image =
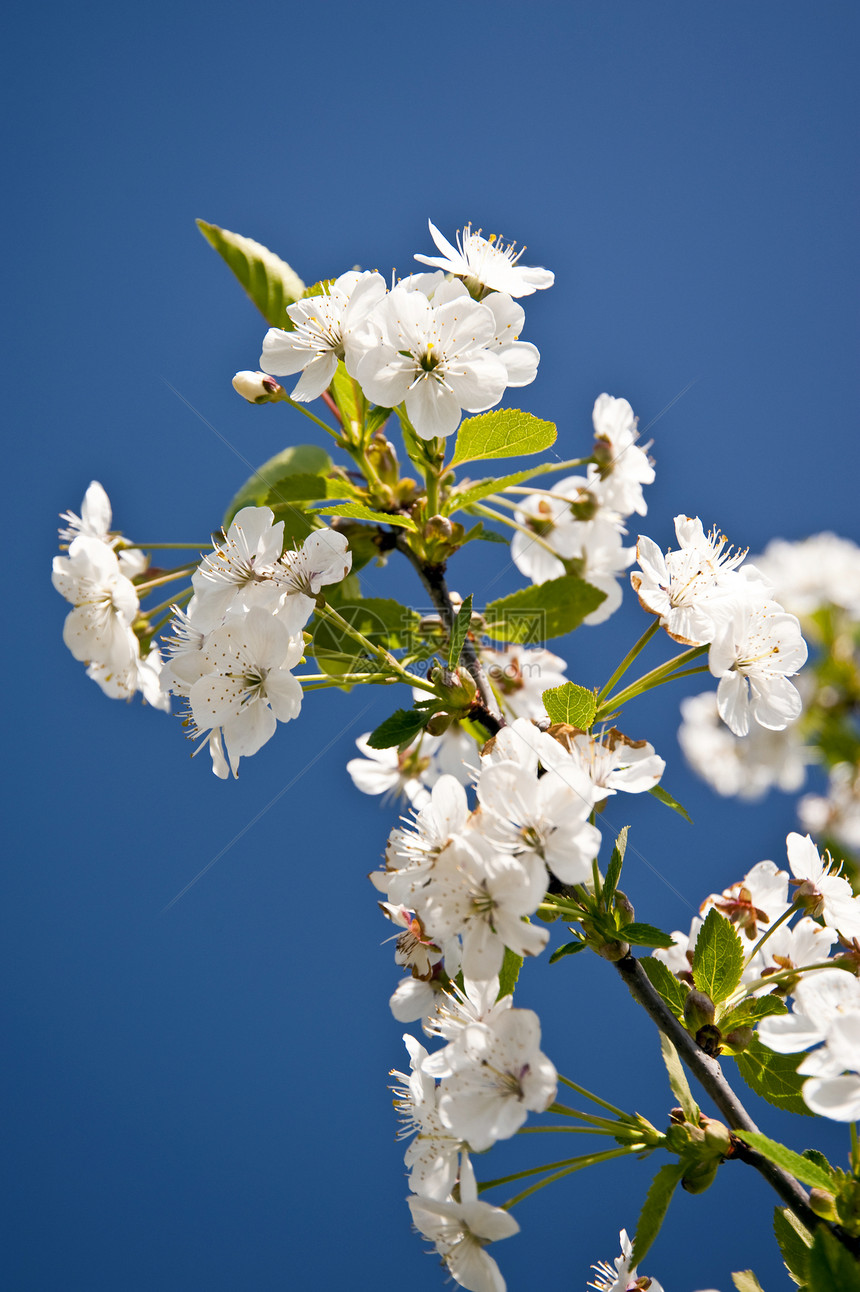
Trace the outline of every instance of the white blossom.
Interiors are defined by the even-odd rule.
[[[468,1157],[464,1154],[461,1160],[459,1193],[460,1201],[440,1201],[413,1195],[408,1200],[414,1224],[423,1234],[434,1242],[437,1250],[444,1260],[454,1281],[469,1292],[506,1292],[506,1284],[495,1261],[484,1249],[488,1243],[512,1236],[519,1231],[519,1224],[506,1210],[478,1200],[476,1182]]]
[[[206,632],[221,624],[229,611],[237,604],[244,609],[258,606],[273,610],[280,593],[272,578],[282,552],[284,521],[275,522],[272,510],[267,507],[247,506],[237,512],[224,536],[223,544],[214,546],[214,551],[203,556],[197,570],[193,573],[194,603],[191,617],[199,630]]]
[[[798,815],[802,828],[811,834],[824,835],[834,840],[847,850],[860,851],[860,769],[845,761],[830,768],[826,796],[806,795],[797,804]]]
[[[472,300],[458,284],[444,283],[435,291],[432,305],[420,291],[409,291],[398,285],[387,295],[374,312],[371,321],[378,342],[366,351],[354,372],[368,398],[387,408],[403,403],[417,434],[424,439],[451,435],[459,425],[462,410],[480,413],[499,402],[508,382],[508,370],[502,360],[496,338],[497,321],[489,308]]]
[[[779,1053],[797,1053],[823,1041],[833,1020],[843,1014],[857,1012],[860,1008],[860,981],[847,971],[835,968],[816,971],[802,978],[793,989],[794,998],[792,1013],[768,1016],[759,1023],[759,1037],[766,1046]]]
[[[761,726],[776,730],[782,729],[800,716],[802,705],[800,694],[787,678],[798,671],[806,661],[807,649],[797,618],[787,613],[774,601],[753,606],[741,601],[735,603],[730,614],[718,628],[710,646],[708,664],[712,675],[719,678],[717,701],[720,715],[735,735],[742,736],[748,732],[751,717]]]
[[[786,839],[789,864],[797,886],[794,900],[802,899],[810,915],[822,918],[829,927],[837,930],[847,942],[860,937],[860,899],[854,896],[850,883],[840,875],[841,866],[833,862],[826,853],[826,860],[821,857],[811,837],[792,832]]]
[[[111,532],[112,509],[108,496],[101,484],[95,480],[90,483],[82,502],[80,516],[70,511],[61,514],[60,519],[67,522],[67,526],[59,531],[59,537],[70,543],[81,534],[95,539],[114,547],[119,537]]]
[[[442,256],[432,257],[416,254],[414,258],[424,264],[436,267],[463,279],[470,291],[477,295],[492,291],[504,292],[513,297],[522,297],[553,286],[555,274],[545,269],[520,266],[518,262],[526,247],[517,252],[515,242],[507,245],[493,234],[486,240],[479,229],[474,234],[470,223],[456,234],[457,246],[452,245],[432,222],[428,221],[431,236]]]
[[[291,331],[271,327],[264,338],[260,365],[265,372],[280,375],[303,374],[290,395],[296,402],[309,402],[322,394],[333,379],[339,360],[343,360],[351,376],[356,376],[356,368],[367,342],[364,329],[369,315],[386,294],[385,281],[379,273],[349,271],[324,287],[320,295],[305,298],[287,307],[287,313],[294,325]]]
[[[123,673],[132,667],[139,653],[137,640],[131,628],[140,605],[133,583],[121,572],[117,554],[98,537],[80,533],[70,544],[68,555],[54,557],[52,579],[54,586],[74,607],[64,622],[63,640],[75,658],[84,662],[99,664],[114,672]]]
[[[855,619],[860,619],[860,548],[850,540],[825,532],[797,542],[773,540],[755,562],[763,575],[775,585],[777,599],[791,612],[801,617],[813,614],[817,609],[828,604],[840,607]]]
[[[402,1124],[398,1139],[414,1136],[405,1152],[405,1162],[410,1171],[410,1188],[422,1197],[443,1200],[449,1196],[457,1180],[459,1152],[465,1147],[462,1141],[445,1128],[438,1115],[438,1088],[434,1079],[422,1072],[422,1065],[427,1056],[427,1050],[408,1033],[403,1038],[410,1057],[410,1071],[408,1075],[395,1070],[389,1074],[402,1083],[392,1088],[395,1095],[395,1107]]]
[[[587,1285],[599,1292],[634,1292],[641,1287],[647,1287],[649,1292],[663,1292],[661,1285],[655,1279],[644,1279],[640,1281],[632,1260],[632,1245],[625,1230],[621,1230],[619,1237],[622,1252],[611,1267],[607,1262],[599,1262],[592,1266],[598,1277]]]
[[[658,756],[650,743],[644,740],[634,741],[613,727],[594,733],[565,734],[560,738],[564,748],[569,751],[575,764],[583,770],[591,782],[596,803],[617,792],[638,793],[648,791],[658,784],[665,769],[665,760]]]
[[[232,384],[237,393],[243,397],[247,402],[258,404],[271,401],[282,389],[279,384],[266,372],[243,370],[236,373],[232,379]]]
[[[802,1061],[797,1072],[810,1078],[803,1083],[802,1096],[808,1107],[815,1113],[842,1122],[853,1122],[860,1119],[860,1002],[854,1010],[837,1015],[831,1019],[825,1033],[824,1044]]]
[[[628,401],[603,393],[596,399],[593,411],[593,424],[601,459],[599,464],[588,464],[588,487],[602,506],[612,509],[625,518],[634,512],[645,516],[647,509],[641,486],[653,483],[655,472],[646,452],[638,446],[637,420]]]
[[[682,699],[680,706],[682,723],[678,731],[678,741],[689,764],[718,794],[750,800],[761,798],[772,786],[790,794],[799,789],[805,780],[806,766],[803,743],[794,724],[778,732],[753,724],[745,738],[736,737],[719,717],[716,693],[706,692]],[[810,824],[804,822],[805,828],[817,832]]]
[[[142,657],[138,654],[124,671],[112,670],[104,664],[92,663],[87,667],[87,675],[94,680],[108,697],[130,701],[137,692],[141,693],[145,702],[151,706],[165,712],[170,712],[170,695],[163,676],[163,662],[157,643],[152,643],[148,653]]]

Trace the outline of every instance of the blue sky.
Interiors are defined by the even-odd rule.
[[[586,450],[595,395],[627,396],[654,440],[657,473],[643,530],[665,545],[675,513],[697,514],[746,547],[830,528],[857,539],[857,7],[846,3],[589,3],[476,6],[163,4],[20,7],[9,21],[7,266],[13,306],[6,311],[8,494],[18,546],[12,588],[26,606],[8,634],[10,846],[4,909],[8,1220],[5,1284],[25,1292],[227,1292],[233,1288],[442,1287],[442,1274],[410,1229],[386,1072],[406,1059],[385,1003],[397,979],[366,875],[380,859],[391,813],[354,792],[343,768],[355,737],[386,715],[390,695],[321,696],[227,785],[189,757],[175,718],[106,701],[61,645],[63,606],[48,582],[58,512],[77,505],[93,476],[109,490],[117,524],[139,540],[203,540],[254,463],[308,433],[285,409],[246,407],[229,387],[235,369],[256,367],[264,325],[193,225],[198,216],[266,242],[310,281],[354,266],[408,272],[414,251],[430,252],[428,216],[449,234],[467,221],[528,244],[527,261],[555,269],[556,288],[527,303],[527,335],[542,351],[541,371],[522,404],[557,423],[565,457]],[[702,898],[766,856],[780,861],[793,810],[783,795],[755,808],[718,801],[684,769],[675,741],[678,696],[660,694],[636,715],[668,763],[665,784],[691,809],[694,829],[650,801],[625,811],[639,855],[625,873],[638,918],[683,927]],[[670,1105],[654,1034],[601,962],[530,965],[517,1001],[542,1013],[545,1048],[561,1070],[663,1124]],[[633,1228],[654,1164],[577,1175],[519,1210],[524,1233],[498,1250],[510,1288],[584,1288],[590,1262],[615,1256],[619,1227]],[[645,1268],[671,1292],[730,1287],[729,1271],[753,1266],[770,1292],[788,1285],[770,1245],[771,1199],[752,1172],[727,1164],[710,1194],[679,1198]],[[629,603],[609,626],[563,643],[574,681],[599,683],[645,624]],[[501,548],[458,558],[450,582],[481,597]],[[373,591],[421,601],[408,570],[372,571]],[[803,1129],[762,1106],[761,1126],[803,1148]],[[816,1127],[813,1142],[842,1155],[841,1136]],[[163,908],[211,861],[207,874],[167,911]],[[498,1174],[505,1149],[477,1169]],[[511,569],[493,592],[521,586]]]

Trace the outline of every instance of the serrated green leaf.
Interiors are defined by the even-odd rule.
[[[354,441],[360,437],[365,421],[366,401],[360,386],[348,373],[343,361],[339,361],[330,388],[334,399],[341,414],[344,429]]]
[[[734,1057],[740,1074],[748,1086],[768,1102],[787,1111],[807,1116],[812,1116],[800,1093],[804,1078],[797,1075],[796,1068],[804,1055],[800,1053],[792,1054],[779,1054],[765,1047],[756,1034],[746,1050]]]
[[[812,1234],[788,1208],[775,1207],[773,1225],[775,1237],[786,1267],[793,1281],[799,1286],[805,1286],[808,1269],[809,1249],[812,1244]]]
[[[501,999],[505,996],[513,995],[523,961],[522,957],[506,946],[502,965],[499,975],[499,989],[497,999]]]
[[[670,1086],[681,1107],[688,1122],[695,1126],[699,1124],[700,1109],[693,1096],[678,1053],[671,1041],[664,1033],[659,1032],[661,1051],[668,1075]]]
[[[733,1132],[737,1138],[747,1144],[773,1163],[787,1171],[803,1183],[813,1187],[832,1191],[834,1184],[832,1173],[824,1169],[818,1164],[758,1132],[737,1130]]]
[[[759,1281],[752,1270],[749,1270],[732,1273],[732,1279],[738,1292],[764,1292]]]
[[[692,973],[696,987],[707,994],[715,1004],[725,1000],[739,984],[743,969],[744,958],[742,945],[732,923],[716,909],[711,909],[699,932],[693,956]]]
[[[353,519],[369,520],[379,524],[386,524],[406,529],[412,532],[417,532],[417,527],[414,521],[410,517],[398,514],[375,511],[362,503],[354,502],[348,502],[335,506],[315,507],[312,514],[323,515],[335,515]]]
[[[624,826],[617,834],[606,877],[603,887],[603,901],[608,910],[620,878],[627,841],[629,826]]]
[[[504,535],[496,531],[487,529],[483,522],[479,522],[469,530],[459,544],[462,547],[465,543],[476,540],[488,541],[494,543],[499,543],[508,547],[510,540]]]
[[[586,948],[587,943],[580,941],[565,944],[554,951],[549,958],[549,963],[553,964],[562,958],[579,953]]]
[[[783,1014],[788,1012],[787,1006],[782,998],[774,995],[767,995],[762,997],[747,999],[727,1014],[718,1016],[716,1021],[723,1033],[731,1032],[738,1027],[752,1025],[767,1016]]]
[[[592,725],[597,708],[596,693],[572,682],[568,682],[560,686],[543,691],[542,698],[547,713],[552,723],[566,723],[587,731]]]
[[[662,961],[654,957],[641,957],[638,962],[640,966],[645,973],[652,985],[677,1018],[683,1018],[684,1004],[689,989],[676,978]]]
[[[649,1189],[639,1217],[633,1248],[631,1265],[637,1265],[641,1263],[657,1236],[661,1227],[673,1194],[686,1168],[681,1163],[670,1163],[660,1168],[655,1176]]]
[[[392,409],[380,406],[374,406],[367,415],[366,422],[366,431],[368,435],[371,435],[377,430],[381,428],[392,414]]]
[[[228,265],[270,326],[291,330],[292,324],[286,312],[287,307],[303,296],[305,285],[289,265],[259,242],[198,219],[196,223],[201,233]]]
[[[534,644],[572,632],[606,598],[604,593],[576,576],[565,575],[548,582],[523,589],[488,604],[485,610],[486,632],[491,639],[518,644]]]
[[[656,785],[648,791],[659,801],[679,814],[683,817],[691,824],[693,824],[692,818],[683,806],[676,800],[660,785]]]
[[[273,505],[266,500],[277,497],[279,483],[294,475],[323,476],[331,470],[332,462],[325,450],[314,445],[296,445],[288,448],[266,461],[253,473],[234,497],[225,512],[223,524],[226,530],[237,512],[245,506]],[[289,505],[289,499],[280,499],[279,505]]]
[[[808,1262],[808,1292],[860,1292],[860,1264],[855,1257],[823,1224],[816,1228]]]
[[[457,436],[454,456],[449,466],[455,466],[469,461],[512,457],[544,451],[555,442],[557,431],[555,425],[520,410],[501,409],[466,419],[461,423]]]
[[[397,710],[374,730],[367,739],[367,744],[374,749],[384,749],[410,743],[418,733],[422,731],[432,714],[428,710],[421,711],[413,710]]]
[[[443,514],[450,515],[459,510],[467,509],[470,505],[511,486],[517,485],[537,476],[545,474],[556,469],[557,463],[544,463],[538,466],[497,478],[487,478],[473,482],[463,482],[447,499],[443,508]]]
[[[471,624],[473,595],[469,594],[462,603],[455,619],[451,632],[448,657],[448,667],[452,670],[456,668]]]
[[[676,944],[672,936],[647,923],[634,922],[622,925],[618,931],[619,939],[635,945],[666,949]]]
[[[809,1148],[802,1151],[802,1156],[806,1159],[818,1165],[834,1180],[835,1185],[837,1182],[837,1175],[842,1176],[841,1172],[838,1173],[822,1152],[813,1148]]]

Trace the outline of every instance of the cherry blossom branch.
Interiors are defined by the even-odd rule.
[[[634,999],[642,1006],[658,1027],[672,1042],[681,1057],[726,1120],[730,1130],[743,1130],[756,1132],[758,1128],[728,1083],[718,1062],[704,1053],[666,1005],[642,969],[637,959],[629,952],[614,964]],[[740,1141],[733,1139],[734,1156],[752,1166],[765,1178],[792,1212],[811,1230],[823,1223],[810,1207],[807,1193],[795,1178]],[[860,1243],[833,1226],[834,1235],[852,1251],[860,1250]]]
[[[445,579],[446,564],[435,565],[422,561],[410,547],[402,536],[398,536],[395,545],[412,564],[441,619],[446,632],[450,635],[456,616]],[[482,704],[473,704],[470,716],[476,719],[494,736],[506,723],[472,641],[468,634],[462,646],[462,659],[467,670],[474,681]]]

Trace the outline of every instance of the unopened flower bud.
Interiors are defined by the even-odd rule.
[[[704,1143],[712,1150],[722,1158],[728,1156],[731,1150],[731,1135],[728,1127],[719,1120],[701,1115],[700,1124],[704,1132]]]
[[[619,961],[629,953],[630,947],[626,942],[620,941],[609,941],[593,948],[597,951],[597,954],[611,962],[615,962]]]
[[[373,464],[380,480],[387,484],[392,485],[397,482],[399,468],[395,446],[389,441],[381,429],[377,429],[372,436],[366,449],[367,457]]]
[[[252,403],[275,402],[283,397],[285,393],[283,389],[275,379],[260,371],[255,372],[244,370],[236,373],[232,380],[233,387],[243,398]]]
[[[435,515],[427,519],[423,532],[425,538],[444,539],[450,539],[454,532],[454,523],[449,519],[441,515]]]
[[[684,1021],[689,1031],[694,1033],[704,1026],[713,1024],[715,1013],[714,1001],[705,993],[694,989],[687,994],[684,1004]]]
[[[721,1049],[722,1035],[718,1027],[712,1024],[706,1024],[698,1029],[695,1034],[696,1043],[703,1052],[711,1057],[715,1057],[719,1055]]]
[[[599,509],[599,503],[596,497],[589,491],[582,491],[570,505],[570,510],[575,520],[584,522],[593,519]]]
[[[812,1211],[822,1219],[833,1222],[837,1222],[839,1218],[834,1195],[823,1188],[815,1187],[810,1190],[809,1204]]]
[[[736,1052],[741,1052],[747,1049],[751,1042],[754,1036],[754,1028],[748,1025],[736,1028],[724,1037],[725,1042],[730,1048]]]
[[[718,1162],[699,1162],[689,1168],[683,1177],[681,1183],[685,1191],[692,1194],[699,1194],[707,1190],[715,1179],[719,1164]]]
[[[619,917],[621,925],[634,922],[635,912],[634,907],[625,893],[617,889],[614,896],[614,908]]]
[[[440,736],[449,728],[453,720],[450,714],[442,712],[438,712],[433,715],[427,723],[425,729],[427,733],[433,736]]]

